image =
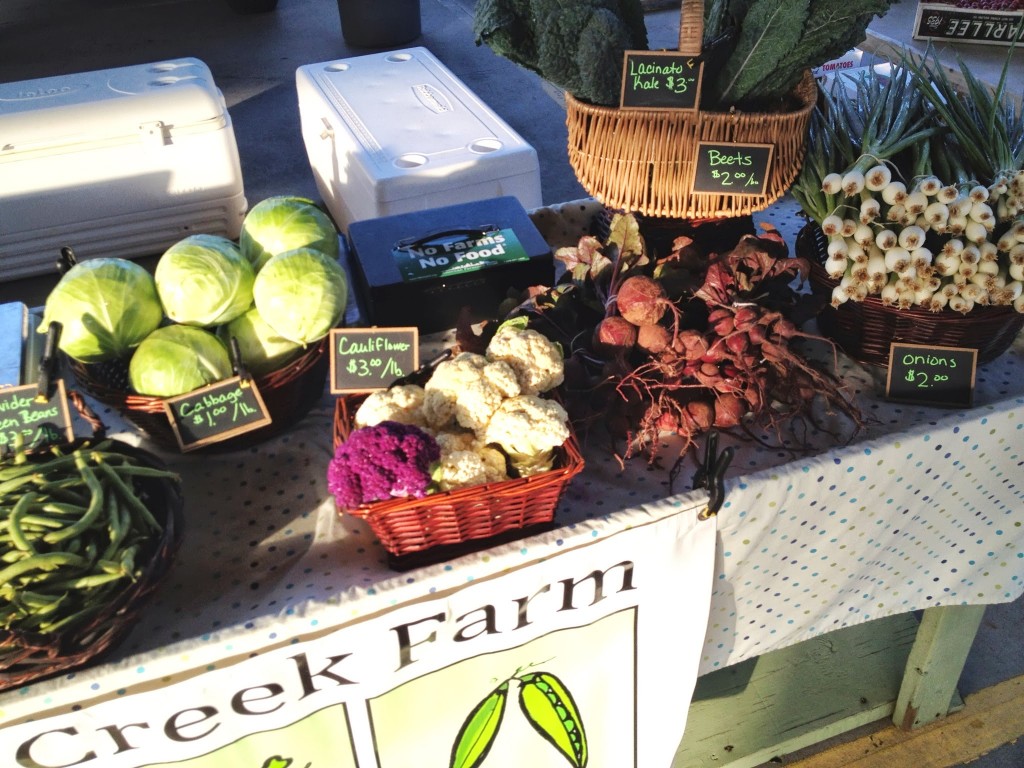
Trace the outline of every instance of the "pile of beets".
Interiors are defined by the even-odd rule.
[[[744,233],[729,251],[707,254],[688,236],[676,237],[667,255],[655,258],[647,253],[636,219],[626,213],[614,216],[606,241],[585,235],[576,246],[558,249],[555,254],[566,270],[556,286],[534,288],[510,307],[504,322],[516,322],[538,330],[562,345],[567,362],[563,397],[578,429],[591,433],[599,424],[616,440],[615,454],[623,461],[641,453],[655,461],[664,436],[681,436],[680,458],[694,446],[697,437],[713,428],[752,435],[799,415],[813,423],[817,407],[847,416],[858,429],[862,423],[860,413],[832,372],[807,360],[792,344],[797,339],[832,342],[799,330],[800,316],[810,317],[809,295],[798,290],[809,269],[804,258],[791,258],[784,239],[770,227],[758,235]],[[470,342],[464,333],[459,342]]]

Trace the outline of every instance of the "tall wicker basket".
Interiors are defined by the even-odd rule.
[[[817,92],[815,81],[808,70],[793,94],[795,105],[790,111],[757,113],[632,109],[590,105],[566,93],[569,160],[583,188],[608,207],[651,216],[686,219],[709,219],[741,216],[765,209],[785,194],[800,170],[804,154],[807,131]],[[698,142],[774,144],[774,154],[762,195],[742,195],[694,193]],[[704,0],[682,0],[679,39],[679,52],[695,56],[702,52]]]

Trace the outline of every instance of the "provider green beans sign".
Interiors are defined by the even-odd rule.
[[[886,396],[889,400],[955,407],[967,407],[972,405],[977,363],[977,349],[969,348],[892,343],[890,347],[890,353],[886,389]]]
[[[699,193],[738,195],[763,195],[773,156],[774,144],[750,144],[698,142],[693,192]]]
[[[442,233],[432,237],[421,239],[413,244],[394,247],[393,257],[404,281],[445,278],[463,274],[498,265],[529,260],[529,257],[512,228],[486,231],[460,232],[449,234]]]
[[[619,105],[623,108],[696,110],[698,106],[703,64],[697,57],[677,52],[626,51],[624,55],[623,78]]]
[[[185,452],[265,426],[272,421],[256,385],[252,381],[236,376],[164,401],[164,407],[181,450]]]
[[[398,378],[409,375],[419,367],[418,327],[335,328],[331,333],[330,388],[333,394],[368,392],[386,388]]]
[[[52,396],[48,399],[38,396],[39,387],[34,384],[16,387],[0,388],[0,455],[7,455],[16,451],[19,446],[24,449],[37,448],[51,444],[72,441],[73,435],[69,411],[63,380],[58,379]]]

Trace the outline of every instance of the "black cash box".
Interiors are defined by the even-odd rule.
[[[474,321],[493,317],[510,288],[521,290],[534,285],[551,285],[555,279],[552,251],[517,198],[508,196],[352,222],[347,232],[352,274],[369,326],[417,326],[425,334],[453,328],[462,307],[469,307]]]

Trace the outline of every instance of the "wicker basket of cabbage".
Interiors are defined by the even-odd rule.
[[[216,445],[224,449],[274,435],[303,415],[322,393],[328,367],[326,344],[329,331],[342,322],[350,289],[339,259],[338,233],[329,217],[309,199],[283,195],[262,200],[247,213],[238,242],[214,235],[194,234],[175,243],[160,256],[152,273],[135,262],[117,258],[94,258],[68,268],[47,299],[38,331],[45,334],[53,323],[60,323],[59,346],[80,385],[97,399],[115,407],[158,442],[177,445],[162,401],[220,381],[243,369],[253,376],[273,423]]]

